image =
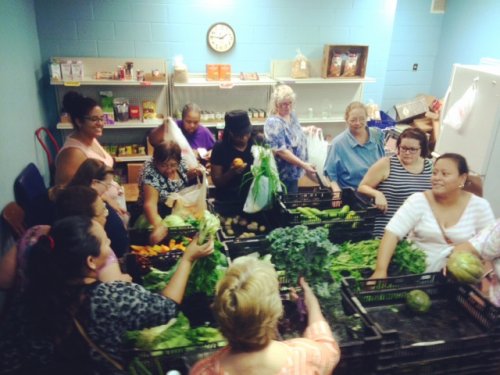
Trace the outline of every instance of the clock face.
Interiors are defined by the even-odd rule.
[[[235,34],[233,29],[228,24],[224,23],[216,23],[209,28],[207,34],[207,43],[211,49],[217,52],[226,52],[230,50],[234,46],[235,42]]]

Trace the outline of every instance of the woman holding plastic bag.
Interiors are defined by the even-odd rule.
[[[194,183],[198,178],[203,176],[203,170],[197,167],[193,168],[189,168],[185,160],[181,156],[181,149],[179,145],[173,141],[169,141],[158,144],[154,148],[153,159],[145,161],[144,166],[139,178],[139,195],[138,204],[142,209],[144,215],[138,218],[135,227],[137,228],[149,224],[152,228],[152,232],[150,236],[150,241],[152,244],[160,242],[166,236],[168,231],[166,226],[162,222],[164,217],[171,212],[165,203],[168,197],[173,193],[178,192],[190,184]]]
[[[269,105],[269,116],[264,125],[264,129],[265,137],[275,155],[281,181],[286,187],[288,193],[298,193],[298,181],[304,172],[315,175],[316,169],[312,164],[308,163],[307,146],[306,137],[298,120],[297,116],[292,110],[296,96],[292,89],[286,85],[279,85],[275,89],[271,97]]]
[[[243,180],[243,176],[249,172],[251,166],[254,162],[254,158],[251,151],[253,143],[251,136],[252,129],[252,125],[246,111],[238,110],[234,110],[226,113],[225,118],[225,126],[222,141],[217,142],[213,149],[211,159],[211,174],[212,180],[215,186],[215,205],[217,211],[224,215],[242,211],[245,200],[246,200],[252,179],[245,179],[245,183],[242,184]]]

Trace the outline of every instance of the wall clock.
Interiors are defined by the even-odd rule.
[[[235,44],[236,39],[235,32],[229,24],[220,22],[216,23],[209,27],[207,34],[207,42],[209,46],[213,51],[221,53],[226,52],[233,48]]]

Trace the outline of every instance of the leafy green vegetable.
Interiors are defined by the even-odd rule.
[[[138,331],[127,331],[124,340],[138,349],[149,350],[161,350],[213,342],[219,342],[224,341],[224,338],[218,329],[211,327],[202,326],[192,329],[188,320],[181,312],[176,318],[172,319],[167,324]]]
[[[177,215],[172,214],[167,216],[162,220],[162,224],[166,226],[167,227],[179,227],[187,225],[183,218]]]
[[[401,273],[420,274],[425,272],[426,266],[426,256],[424,252],[413,243],[409,241],[404,240],[399,242],[398,246],[397,246],[391,262],[397,269],[397,271]]]
[[[143,277],[143,285],[145,289],[154,292],[161,293],[172,277],[175,272],[177,268],[177,264],[168,271],[162,271],[155,268],[151,266],[151,271]]]
[[[285,270],[288,279],[292,282],[296,282],[299,276],[304,276],[310,284],[318,284],[325,281],[325,278],[328,278],[329,260],[338,250],[337,246],[333,245],[328,239],[328,229],[323,227],[312,229],[302,225],[299,225],[294,227],[278,228],[272,231],[267,237],[270,242],[270,251],[272,255],[273,262],[277,270]]]
[[[153,327],[138,331],[130,331],[126,332],[124,340],[126,343],[131,344],[138,348],[151,350],[156,348],[158,339],[167,329],[175,324],[176,319],[172,319],[166,324],[162,325]]]
[[[199,233],[198,244],[204,244],[214,237],[216,233],[220,228],[220,222],[219,218],[215,215],[206,210],[205,210],[204,214],[200,222],[199,229]]]
[[[227,258],[222,251],[224,247],[220,241],[214,241],[214,252],[208,256],[197,260],[193,265],[186,289],[185,295],[188,296],[197,293],[204,293],[208,296],[214,295],[217,282],[224,276],[228,266]],[[177,269],[180,259],[169,271],[162,271],[152,267],[150,272],[143,277],[143,284],[144,288],[152,292],[161,293],[170,280]]]
[[[254,145],[252,148],[252,154],[256,150],[258,163],[257,161],[252,165],[251,170],[244,175],[242,181],[241,186],[245,185],[254,178],[253,188],[251,192],[255,201],[261,193],[260,189],[261,185],[258,181],[263,177],[267,177],[269,186],[269,195],[270,193],[273,199],[277,194],[283,190],[286,192],[286,186],[280,181],[279,174],[276,167],[274,156],[271,149],[267,146]]]
[[[144,214],[141,214],[136,220],[133,227],[135,229],[139,229],[137,230],[144,229],[142,230],[152,229],[152,225],[148,222]]]
[[[367,276],[362,271],[375,269],[376,262],[380,240],[374,239],[354,243],[349,241],[344,243],[340,246],[340,252],[335,255],[331,262],[330,273],[334,280],[340,281],[342,277],[349,276],[353,277],[359,280]],[[416,247],[413,243],[404,240],[398,244],[391,262],[391,268],[398,274],[403,274],[407,273],[414,274],[419,274],[424,272],[426,267],[425,260],[426,257],[424,252]]]
[[[227,258],[222,251],[224,247],[220,241],[214,241],[214,252],[208,256],[197,260],[193,266],[186,289],[185,295],[188,296],[197,293],[203,293],[209,296],[215,295],[215,288],[218,281],[224,276],[228,266]]]

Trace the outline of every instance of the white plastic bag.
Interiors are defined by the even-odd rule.
[[[164,124],[164,141],[173,141],[177,143],[180,147],[183,160],[186,162],[188,169],[197,168],[199,164],[195,155],[187,140],[178,125],[169,117]]]
[[[321,128],[313,127],[305,128],[308,154],[308,162],[315,166],[317,171],[322,171],[327,157],[328,147],[328,142],[324,140],[323,133]]]
[[[255,213],[268,208],[272,207],[276,193],[281,192],[281,183],[279,179],[279,175],[274,156],[271,149],[256,145],[253,145],[251,151],[254,157],[254,161],[251,168],[251,172],[253,176],[253,180],[250,187],[247,198],[243,207],[243,211],[247,213]],[[261,174],[263,163],[269,163],[269,168],[265,168],[271,171],[269,176]]]
[[[189,217],[201,218],[207,208],[206,200],[207,196],[207,183],[204,173],[202,179],[196,184],[183,189],[181,191],[170,194],[165,202],[168,207],[172,207],[172,213],[185,219]]]
[[[477,93],[477,88],[476,79],[472,84],[462,96],[462,97],[453,104],[447,112],[443,120],[443,124],[452,128],[458,131],[460,130],[466,121],[471,112],[474,105],[475,100]]]

